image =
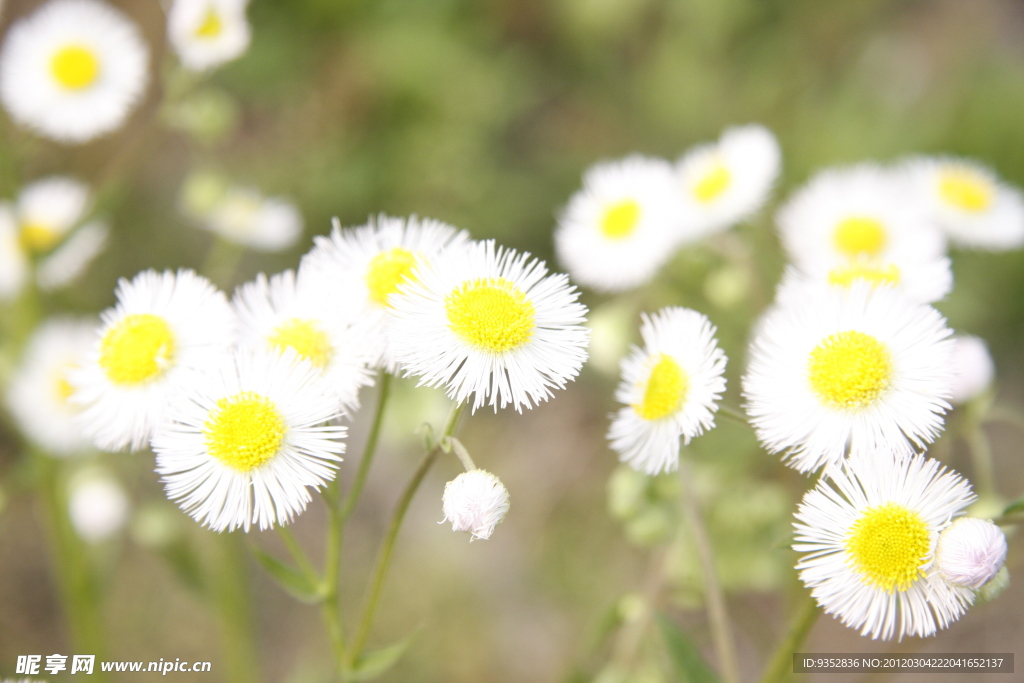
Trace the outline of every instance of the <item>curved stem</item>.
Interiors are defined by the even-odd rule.
[[[993,466],[993,458],[990,444],[981,424],[975,421],[968,426],[963,435],[971,455],[974,468],[974,480],[978,488],[984,495],[995,495],[995,480]]]
[[[746,416],[741,410],[723,404],[719,406],[718,413],[729,419],[749,427],[750,425]]]
[[[766,668],[760,683],[779,683],[792,676],[793,655],[803,642],[820,613],[816,602],[808,592],[803,598],[785,639],[780,642]]]

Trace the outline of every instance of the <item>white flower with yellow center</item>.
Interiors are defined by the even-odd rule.
[[[61,456],[80,454],[92,450],[92,440],[88,438],[77,418],[80,408],[70,401],[75,390],[69,380],[70,374],[83,365],[94,345],[97,332],[97,323],[61,318],[44,322],[33,334],[26,345],[26,354],[7,390],[7,406],[25,435],[52,455]]]
[[[724,374],[726,359],[715,338],[716,329],[704,315],[689,309],[671,306],[651,316],[644,314],[641,329],[644,348],[634,347],[629,356],[622,360],[622,381],[616,392],[616,399],[627,406],[621,409],[612,422],[608,435],[612,448],[620,454],[620,459],[639,471],[654,475],[678,469],[680,437],[686,443],[714,426],[714,414],[717,410],[717,402],[725,388]]]
[[[797,565],[800,577],[826,613],[837,615],[845,625],[861,630],[860,634],[886,640],[907,635],[930,636],[959,618],[973,601],[973,590],[949,583],[937,569],[935,555],[939,536],[975,497],[968,482],[933,459],[918,455],[899,460],[886,451],[851,458],[840,467],[831,467],[817,486],[806,494],[796,513],[794,550],[803,554]]]
[[[89,208],[91,200],[89,188],[84,184],[71,178],[55,176],[36,181],[25,187],[18,196],[17,207],[20,241],[27,253],[45,253],[54,248],[82,219]]]
[[[773,309],[758,323],[743,384],[747,413],[760,441],[772,453],[783,452],[786,463],[804,473],[841,461],[845,454],[884,448],[902,458],[934,440],[942,428],[952,385],[952,340],[944,319],[934,308],[913,303],[889,287],[874,287],[858,281],[850,287],[807,290],[804,297],[793,297]]]
[[[289,270],[268,279],[262,274],[237,290],[232,303],[239,318],[240,346],[280,351],[289,349],[321,371],[345,412],[353,412],[359,408],[359,388],[373,383],[365,365],[372,353],[364,346],[361,330],[355,325],[359,309],[350,302],[328,299],[320,289],[309,285],[307,279]]]
[[[300,270],[313,286],[322,290],[330,301],[344,302],[346,306],[355,304],[363,307],[361,325],[366,346],[375,353],[371,365],[395,373],[398,367],[390,348],[390,337],[387,331],[386,316],[391,304],[389,298],[398,291],[400,284],[409,281],[418,265],[430,263],[447,249],[463,249],[469,240],[468,234],[442,222],[430,219],[388,217],[381,215],[363,227],[342,230],[336,219],[331,236],[315,238],[315,247],[302,259]]]
[[[325,424],[340,416],[338,401],[318,369],[291,352],[241,350],[224,357],[215,369],[191,373],[184,391],[174,400],[169,419],[152,438],[157,473],[161,475],[168,496],[200,523],[216,531],[270,527],[287,524],[311,501],[310,488],[320,488],[334,478],[344,449],[345,427]]]
[[[487,403],[497,409],[512,404],[518,412],[550,397],[553,388],[564,388],[565,383],[576,376],[586,358],[589,330],[583,327],[587,308],[577,302],[578,291],[569,284],[566,274],[548,275],[545,265],[528,254],[496,247],[492,240],[445,252],[417,269],[412,280],[401,284],[399,293],[390,297],[389,324],[390,344],[395,357],[408,374],[420,376],[420,385],[446,385],[448,395],[458,403],[472,399],[472,411]]]
[[[953,284],[952,266],[949,258],[941,257],[930,261],[916,259],[903,261],[900,265],[890,262],[855,261],[829,269],[823,268],[812,268],[809,272],[791,265],[787,267],[776,291],[776,303],[782,304],[792,298],[801,298],[804,290],[831,287],[847,289],[855,283],[862,282],[872,287],[890,287],[915,303],[930,304],[942,299],[951,291]]]
[[[726,229],[755,213],[768,199],[781,168],[781,154],[777,140],[769,130],[758,124],[726,129],[718,141],[699,145],[689,150],[680,158],[675,167],[677,190],[680,194],[685,214],[678,240],[683,243]]]
[[[14,120],[45,136],[67,143],[80,143],[118,128],[144,93],[148,74],[148,50],[135,25],[119,11],[97,0],[51,0],[29,16],[14,22],[0,50],[0,99]]]
[[[207,280],[190,271],[156,273],[151,270],[140,273],[130,282],[123,279],[118,284],[116,305],[102,314],[102,328],[84,367],[72,374],[71,381],[77,389],[73,401],[83,406],[80,422],[99,447],[108,450],[143,448],[153,432],[166,418],[168,398],[179,390],[188,370],[208,368],[233,343],[236,325],[235,315],[224,295]]]
[[[282,251],[292,246],[302,233],[303,219],[297,208],[290,202],[277,197],[266,198],[252,188],[229,187],[206,214],[197,217],[199,226],[227,240],[259,251],[272,252]]]
[[[186,68],[198,71],[214,67],[235,59],[243,54],[249,46],[251,30],[246,17],[247,0],[174,0],[168,13],[168,35],[172,46]]]
[[[76,229],[62,244],[38,263],[36,271],[37,283],[42,290],[52,290],[67,287],[80,277],[95,257],[99,255],[106,246],[109,234],[109,228],[103,220],[92,220]]]
[[[943,230],[953,244],[961,247],[996,251],[1024,247],[1024,197],[1019,190],[1004,183],[987,167],[970,160],[946,157],[910,159],[905,166],[913,181],[914,197],[937,225]]]
[[[680,213],[670,163],[660,160],[634,156],[621,161],[595,165],[584,174],[582,189],[574,195],[560,217],[554,239],[558,256],[575,282],[599,291],[616,292],[634,288],[651,280],[656,272],[672,255]]]

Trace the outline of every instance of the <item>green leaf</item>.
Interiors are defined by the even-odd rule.
[[[712,669],[707,665],[697,648],[685,633],[672,622],[659,614],[658,621],[662,635],[679,681],[687,683],[718,683],[719,679]]]
[[[382,675],[396,663],[408,648],[418,631],[397,643],[360,655],[353,668],[351,680],[355,682],[370,681]]]
[[[316,603],[322,601],[323,595],[318,585],[311,580],[307,575],[275,558],[256,547],[250,547],[251,552],[259,562],[278,583],[288,592],[300,601],[308,603]]]
[[[1003,512],[1003,516],[1024,512],[1024,497],[1022,497],[1009,504]]]

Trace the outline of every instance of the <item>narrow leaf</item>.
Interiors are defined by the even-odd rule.
[[[303,573],[255,547],[250,547],[251,552],[259,562],[276,581],[288,592],[302,602],[311,603],[321,602],[323,596],[318,586],[308,577]]]
[[[417,633],[413,634],[395,644],[378,649],[360,656],[353,669],[351,680],[355,682],[370,681],[382,675],[398,661],[408,648]]]
[[[1003,515],[1005,516],[1022,512],[1024,512],[1024,497],[1022,497],[1009,504],[1009,506],[1003,511]]]
[[[718,683],[719,679],[712,669],[707,665],[698,649],[684,632],[668,619],[659,615],[658,620],[662,635],[675,670],[681,683]]]

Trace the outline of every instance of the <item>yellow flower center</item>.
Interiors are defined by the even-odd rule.
[[[327,335],[321,329],[316,321],[293,318],[279,325],[268,337],[268,342],[273,346],[281,350],[292,348],[298,355],[312,363],[316,367],[322,369],[328,365],[331,359],[333,350]]]
[[[885,265],[855,262],[833,269],[828,275],[829,284],[849,287],[857,279],[865,280],[874,286],[883,285],[897,285],[900,281],[900,270],[894,263]]]
[[[285,423],[273,402],[266,397],[253,392],[245,391],[231,397],[220,399],[210,412],[203,429],[205,444],[210,455],[238,472],[249,472],[259,467],[275,456],[279,451],[287,430]]]
[[[849,330],[831,335],[819,344],[810,354],[808,366],[809,382],[814,392],[823,403],[834,408],[862,408],[872,403],[888,386],[892,373],[892,367],[890,353],[884,344],[873,337],[861,332]]]
[[[45,224],[28,222],[21,225],[19,240],[23,250],[39,253],[47,251],[55,245],[60,237],[60,233]]]
[[[68,373],[78,368],[77,364],[69,362],[65,364],[55,371],[52,377],[53,385],[53,394],[59,405],[68,406],[70,397],[76,392],[75,387],[68,381]]]
[[[600,222],[600,228],[603,235],[610,239],[621,239],[627,237],[634,232],[640,220],[641,208],[638,202],[632,199],[626,199],[610,205],[606,207]]]
[[[732,181],[732,175],[729,169],[720,161],[715,161],[703,174],[693,187],[693,192],[698,201],[705,203],[709,203],[715,200],[728,189]]]
[[[845,544],[854,568],[868,584],[891,593],[895,590],[906,592],[916,580],[924,576],[923,568],[930,550],[930,539],[928,527],[923,518],[916,512],[895,503],[887,503],[865,511],[852,527]]]
[[[656,420],[667,416],[677,411],[685,400],[689,387],[689,379],[685,370],[670,356],[661,354],[651,372],[646,384],[642,404],[632,406],[639,416],[647,420]]]
[[[388,297],[398,291],[399,284],[406,281],[414,282],[413,271],[418,261],[416,254],[408,250],[399,247],[395,247],[388,251],[381,252],[374,257],[369,264],[366,276],[366,281],[371,301],[382,306],[388,305]]]
[[[51,60],[50,66],[52,75],[59,84],[68,90],[80,90],[88,87],[94,83],[99,75],[100,63],[94,51],[90,48],[79,45],[68,45],[57,50]]]
[[[942,170],[939,176],[939,193],[943,200],[960,209],[972,212],[981,212],[988,208],[993,200],[994,190],[992,182],[983,176],[968,168],[953,167]]]
[[[887,242],[887,236],[885,228],[881,222],[874,218],[863,216],[853,216],[843,219],[837,226],[834,235],[834,244],[839,251],[850,257],[866,255],[871,256],[877,256],[883,249]]]
[[[137,385],[160,375],[171,363],[175,350],[175,337],[167,322],[161,317],[151,314],[132,314],[126,316],[105,334],[101,343],[100,365],[112,383],[122,385]]]
[[[207,10],[202,22],[195,30],[195,36],[199,38],[211,39],[217,37],[222,33],[223,27],[223,23],[214,6],[209,6]]]
[[[535,325],[535,307],[523,292],[511,282],[503,278],[479,278],[462,284],[445,297],[445,307],[450,329],[462,340],[482,350],[497,354],[520,347],[531,339]]]

